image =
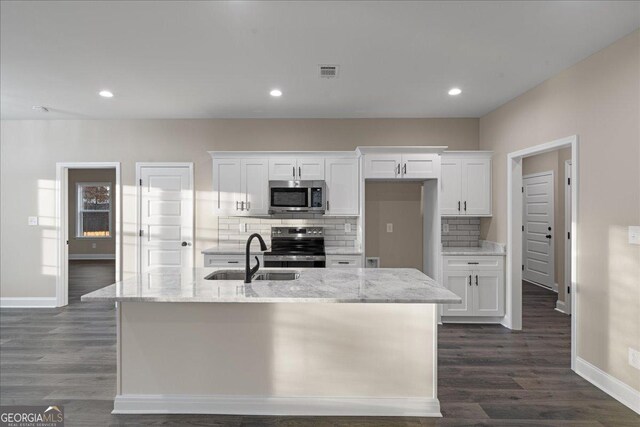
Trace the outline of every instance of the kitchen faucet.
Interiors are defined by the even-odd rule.
[[[246,254],[245,275],[245,279],[244,283],[251,283],[251,279],[258,270],[260,266],[259,258],[256,256],[257,265],[251,269],[250,264],[250,250],[251,242],[254,238],[258,238],[260,245],[261,251],[266,251],[267,247],[261,235],[257,233],[255,233],[248,237],[246,248]]]

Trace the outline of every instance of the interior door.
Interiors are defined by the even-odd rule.
[[[443,315],[450,316],[469,316],[473,314],[471,311],[472,291],[472,286],[470,286],[472,279],[472,272],[469,270],[462,270],[458,271],[445,271],[444,275],[445,283],[445,287],[460,297],[463,301],[459,304],[443,304]]]
[[[268,214],[269,205],[268,172],[268,161],[265,159],[247,159],[242,161],[241,168],[241,187],[244,203],[245,213],[249,215],[264,215]]]
[[[461,170],[462,166],[462,160],[449,158],[443,156],[441,163],[441,170],[440,193],[439,202],[441,215],[447,215],[452,216],[461,214],[461,198],[462,174]]]
[[[554,213],[553,174],[552,171],[523,177],[523,222],[524,228],[523,235],[523,262],[524,268],[522,276],[524,280],[540,284],[549,288],[553,288],[554,282],[554,242],[553,235]]]
[[[485,158],[477,159],[464,159],[462,165],[462,214],[474,216],[491,215],[491,159]]]
[[[326,171],[327,203],[326,215],[359,215],[359,186],[358,159],[348,159],[326,159]]]
[[[139,168],[140,189],[139,198],[141,227],[140,244],[141,272],[158,267],[174,267],[189,268],[193,267],[194,252],[193,241],[193,184],[192,169],[188,166],[161,166],[145,165]]]

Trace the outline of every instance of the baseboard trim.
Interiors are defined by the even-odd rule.
[[[556,303],[556,307],[555,310],[567,315],[569,315],[571,314],[567,312],[566,307],[566,303],[558,300]]]
[[[238,415],[274,415],[285,416],[289,415],[322,416],[398,416],[441,417],[439,399],[427,398],[365,398],[325,397],[284,397],[181,395],[117,395],[114,402],[113,414],[215,414]]]
[[[0,307],[3,308],[55,308],[57,303],[56,297],[4,297],[0,299]]]
[[[115,254],[69,254],[68,259],[71,260],[115,260]]]
[[[576,367],[575,372],[579,375],[635,412],[640,414],[640,391],[636,390],[628,385],[581,358],[577,356],[576,361]]]

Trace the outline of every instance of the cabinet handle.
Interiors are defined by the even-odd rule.
[[[245,206],[244,208],[245,202],[243,201],[239,202],[241,203],[241,209],[239,210],[243,211],[245,210]]]
[[[240,262],[238,261],[227,261],[228,264],[237,264]]]
[[[349,264],[349,261],[338,261],[338,264]]]
[[[469,286],[472,286],[472,275],[469,275]]]
[[[403,175],[406,175],[407,171],[407,164],[405,163],[403,167]]]
[[[464,210],[466,213],[467,209],[467,203],[468,202],[464,201]]]
[[[236,201],[236,210],[239,210],[239,201]]]
[[[298,170],[298,176],[301,180],[301,168],[299,165]]]
[[[478,286],[478,275],[476,275],[475,278],[475,285]]]
[[[327,199],[327,209],[325,210],[329,211],[330,209],[330,203]]]
[[[458,211],[462,210],[461,209],[461,203],[462,202],[458,201]]]
[[[293,166],[292,169],[292,173],[294,180],[295,178],[295,166]]]
[[[250,203],[248,200],[246,203],[246,210],[249,211],[250,209]]]
[[[473,265],[477,265],[480,263],[478,262],[468,262],[468,264]]]
[[[397,166],[397,171],[396,175],[399,175],[400,173],[400,167],[401,167],[399,163]]]

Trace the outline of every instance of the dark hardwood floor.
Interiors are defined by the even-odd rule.
[[[70,271],[70,305],[62,309],[0,309],[0,405],[64,404],[67,426],[144,425],[250,426],[338,426],[576,426],[639,427],[640,417],[587,382],[570,370],[570,318],[553,310],[556,294],[532,285],[524,284],[524,331],[512,332],[500,326],[445,325],[439,328],[439,395],[444,419],[333,417],[253,417],[197,415],[110,415],[115,389],[116,358],[114,309],[112,304],[80,303],[78,299],[81,294],[110,283],[114,275],[112,267],[105,263],[80,262],[72,265]]]

